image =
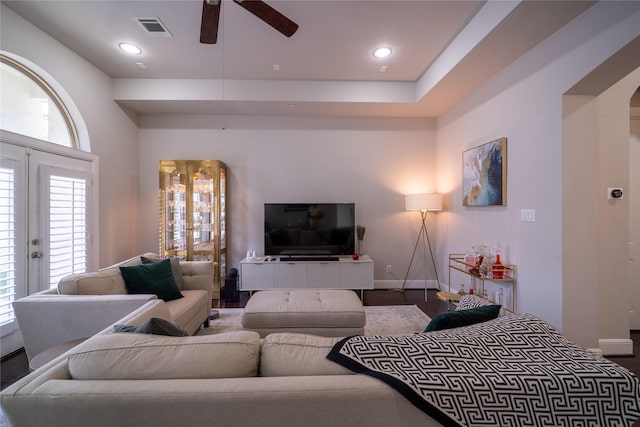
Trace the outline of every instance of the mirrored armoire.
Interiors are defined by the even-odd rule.
[[[217,160],[161,160],[159,169],[160,227],[160,255],[168,257],[177,257],[182,260],[204,260],[213,261],[214,275],[212,298],[220,300],[220,290],[226,274],[226,164]]]

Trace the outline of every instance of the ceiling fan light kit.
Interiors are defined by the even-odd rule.
[[[253,14],[267,24],[287,37],[291,37],[298,29],[298,25],[263,1],[257,0],[233,0],[234,2]],[[203,0],[203,7],[201,24],[200,43],[207,44],[216,44],[220,15],[220,11],[222,4],[221,0]]]

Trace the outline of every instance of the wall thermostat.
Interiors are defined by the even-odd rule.
[[[607,191],[607,198],[610,199],[622,199],[623,197],[623,188],[619,188],[615,187],[617,188],[608,188]]]

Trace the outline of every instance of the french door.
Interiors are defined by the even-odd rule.
[[[93,268],[95,256],[95,186],[93,178],[97,166],[95,156],[73,150],[50,149],[41,143],[11,144],[4,139],[0,143],[0,327],[3,356],[21,347],[22,342],[13,313],[12,302],[17,299],[56,286],[59,280],[66,275],[83,272]]]

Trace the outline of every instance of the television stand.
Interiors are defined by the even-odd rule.
[[[287,262],[310,261],[321,261],[325,262],[332,261],[338,261],[341,259],[337,256],[313,255],[311,256],[280,256],[279,260],[282,262]]]
[[[267,261],[272,257],[259,257],[255,259],[243,259],[240,263],[240,291],[251,291],[275,289],[342,289],[361,290],[374,288],[374,262],[369,256],[365,255],[354,261],[351,256],[345,257],[322,255],[314,255],[312,256],[304,256],[304,261],[298,256],[281,256],[277,262]]]

